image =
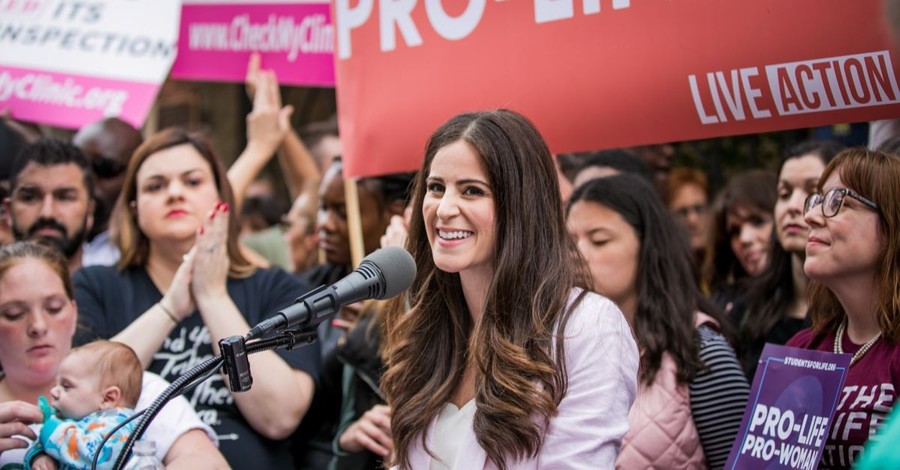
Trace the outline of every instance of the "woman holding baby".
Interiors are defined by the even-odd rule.
[[[0,248],[0,371],[0,468],[21,462],[30,441],[37,437],[37,425],[43,421],[43,414],[36,404],[40,395],[49,397],[55,385],[60,364],[70,351],[77,324],[77,313],[73,295],[73,289],[64,258],[51,249],[31,242],[19,242]],[[170,418],[158,418],[148,431],[148,437],[156,441],[158,453],[168,468],[226,468],[227,464],[216,448],[209,429],[201,423],[187,402],[182,399],[174,402]],[[149,395],[150,401],[166,384],[156,376],[145,374],[142,393]]]

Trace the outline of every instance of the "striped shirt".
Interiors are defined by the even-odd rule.
[[[730,450],[739,430],[749,394],[749,385],[733,349],[728,342],[719,332],[708,326],[702,325],[697,329],[700,346],[699,357],[705,366],[704,370],[698,373],[689,385],[691,408],[693,417],[710,469],[720,469],[726,463]]]

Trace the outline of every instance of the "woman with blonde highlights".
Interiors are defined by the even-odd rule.
[[[833,417],[819,468],[851,468],[859,459],[865,443],[887,417],[895,403],[900,381],[900,247],[900,159],[894,156],[863,149],[848,149],[837,155],[826,167],[820,178],[815,192],[805,200],[805,220],[809,227],[804,268],[811,281],[809,308],[812,319],[812,328],[800,332],[787,343],[791,346],[830,352],[852,354],[851,363],[837,408]]]
[[[635,397],[638,358],[636,345],[621,311],[608,299],[586,291],[587,274],[566,231],[556,173],[551,154],[537,130],[526,118],[509,110],[460,114],[437,129],[428,142],[424,163],[416,182],[408,245],[417,263],[418,275],[406,298],[397,300],[387,318],[387,370],[381,382],[392,410],[391,421],[395,464],[404,469],[451,468],[611,468],[627,426],[627,413]]]

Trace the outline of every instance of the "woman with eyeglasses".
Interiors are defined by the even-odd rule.
[[[692,251],[694,263],[698,271],[703,262],[709,229],[710,218],[709,209],[709,185],[706,175],[703,171],[692,168],[676,168],[669,174],[667,191],[665,195],[665,201],[669,210],[686,230]]]
[[[819,178],[827,165],[844,147],[836,142],[810,141],[801,143],[788,149],[784,154],[778,174],[777,188],[772,188],[777,194],[774,210],[774,236],[769,265],[760,275],[751,281],[746,296],[736,304],[730,313],[730,318],[738,331],[740,356],[749,379],[753,377],[765,343],[784,344],[799,331],[809,326],[807,299],[808,279],[803,270],[807,237],[809,228],[804,219],[804,203],[809,194],[815,192]]]
[[[814,193],[807,198],[805,205],[805,220],[809,227],[804,268],[811,281],[809,305],[812,318],[812,327],[799,333],[788,342],[788,346],[838,353],[852,354],[852,360],[818,468],[850,468],[859,459],[865,443],[892,410],[900,383],[900,244],[900,161],[897,157],[863,149],[849,149],[840,153],[825,169]]]

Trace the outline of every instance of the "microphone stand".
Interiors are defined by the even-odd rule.
[[[236,336],[225,338],[219,341],[221,354],[208,359],[195,366],[170,384],[142,413],[141,419],[127,440],[114,465],[113,470],[122,470],[136,440],[142,436],[151,422],[167,402],[204,380],[222,365],[229,378],[229,388],[236,393],[251,389],[252,382],[247,355],[263,351],[283,348],[289,350],[310,344],[316,340],[316,330],[299,330],[282,332],[276,336],[247,342],[247,338]],[[102,442],[95,452],[92,469],[96,468],[96,463],[103,446]],[[115,428],[106,436],[107,440],[116,432]]]

